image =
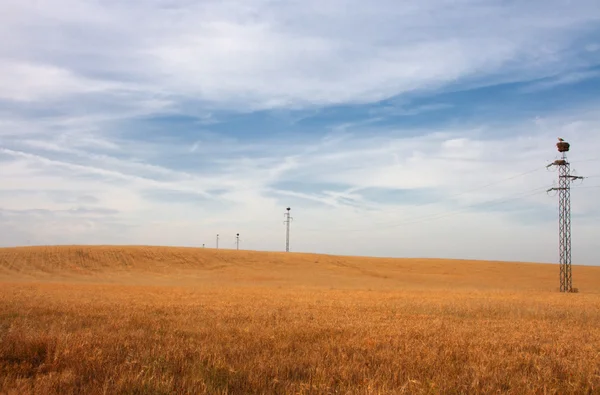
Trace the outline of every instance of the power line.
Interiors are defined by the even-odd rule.
[[[471,208],[478,207],[492,207],[516,200],[543,193],[547,191],[547,186],[544,186],[516,194],[500,199],[495,199],[478,203],[470,204],[454,210],[435,213],[423,216],[419,216],[398,221],[389,222],[382,225],[373,226],[356,228],[347,228],[339,229],[345,232],[353,232],[370,231],[376,229],[384,229],[393,228],[405,225],[414,224],[435,220],[462,213]],[[305,232],[322,231],[324,228],[316,228],[312,229],[305,229],[301,231]],[[332,229],[328,228],[324,230],[331,231]]]
[[[530,190],[524,193],[520,193],[516,195],[502,199],[497,199],[481,203],[465,206],[460,209],[448,212],[435,214],[428,217],[424,217],[416,218],[411,221],[410,219],[403,222],[399,222],[387,228],[407,226],[409,230],[413,228],[412,225],[430,221],[434,221],[457,215],[466,211],[470,208],[479,206],[482,207],[494,207],[517,200],[537,195],[545,194],[548,186],[544,186]],[[409,233],[405,234],[397,235],[393,236],[397,240],[403,240],[410,239],[413,235]],[[374,229],[360,228],[362,229],[354,229],[354,230],[369,231]],[[382,229],[382,227],[377,227],[376,229]],[[324,230],[329,231],[329,228]],[[347,231],[352,232],[353,230],[349,230]],[[318,229],[322,231],[324,229]]]
[[[491,186],[522,177],[529,174],[539,171],[545,168],[544,166],[540,166],[521,173],[473,188],[457,193],[449,195],[445,199],[420,203],[409,206],[412,208],[416,208],[430,205],[453,199],[454,198],[470,193],[482,190]],[[397,208],[395,209],[389,209],[385,210],[386,214],[393,214],[405,210],[402,208]],[[384,225],[388,223],[388,221],[377,221],[371,223],[375,225]],[[369,216],[373,215],[373,211],[364,212],[359,216]],[[321,228],[305,230],[303,231],[312,231],[321,230]],[[339,231],[346,231],[346,228],[338,228]],[[337,230],[332,228],[331,228],[331,230]]]
[[[474,207],[495,207],[507,203],[532,196],[545,194],[548,188],[547,186],[537,188],[501,199],[496,199],[481,203],[472,204],[453,211],[442,213],[434,214],[428,217],[415,218],[414,220],[407,220],[404,222],[398,222],[392,227],[408,226],[408,233],[394,235],[394,240],[407,240],[414,236],[414,234],[410,232],[414,227],[411,225],[442,219],[463,213]],[[354,230],[371,231],[373,229],[362,228]],[[533,209],[531,207],[521,210],[522,211]],[[378,227],[374,229],[382,229],[382,227]],[[348,230],[348,232],[352,232],[353,230]],[[324,230],[329,231],[329,228]],[[322,231],[323,229],[318,229]]]
[[[537,172],[545,167],[536,167],[536,168],[505,178],[486,184],[480,186],[447,196],[445,200],[450,200],[457,197],[470,193],[482,190],[495,185],[508,181],[522,177],[529,174]],[[441,202],[439,199],[438,201],[428,202],[412,205],[413,208],[425,206]]]
[[[492,207],[516,200],[543,193],[546,189],[546,187],[540,187],[518,195],[513,197],[502,199],[496,199],[480,203],[471,204],[458,209],[447,212],[442,212],[406,220],[387,227],[394,227],[411,224],[415,224],[443,218],[463,213],[474,207]]]
[[[415,221],[402,223],[398,225],[414,224],[417,223],[426,222],[432,219],[436,220],[437,219],[444,218],[466,212],[468,209],[482,206],[488,208],[493,207],[513,201],[540,194],[545,191],[546,187],[541,187],[530,191],[526,193],[522,193],[517,196],[509,198],[498,200],[494,200],[486,202],[481,203],[477,203],[470,205],[465,206],[460,209],[455,210],[445,213],[440,213],[435,215],[431,218],[428,216],[422,219],[418,218]]]
[[[581,163],[592,162],[596,161],[600,161],[600,157],[596,157],[594,158],[590,158],[582,160],[580,160],[572,162],[570,163],[576,163],[574,164]]]
[[[529,174],[534,173],[541,170],[545,168],[545,166],[540,166],[518,174],[511,176],[486,184],[473,188],[454,194],[450,195],[443,200],[441,200],[426,202],[413,205],[409,206],[412,208],[416,208],[434,204],[439,203],[445,200],[450,200],[459,196],[478,191],[482,190],[491,186],[522,177]],[[387,225],[390,221],[378,221],[370,224],[381,226]],[[404,210],[399,208],[394,210],[388,210],[385,212],[389,215]],[[346,228],[336,228],[338,229],[329,228],[329,230],[348,231],[353,231]],[[302,231],[306,231],[318,231],[323,229],[321,228],[317,229],[306,229]],[[372,215],[372,213],[365,213],[362,215]]]
[[[537,167],[537,168],[503,179],[487,184],[483,185],[483,186],[462,192],[454,195],[450,195],[450,198],[460,196],[467,193],[478,191],[497,184],[518,178],[538,171],[542,169],[542,167]]]

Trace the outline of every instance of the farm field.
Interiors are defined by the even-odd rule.
[[[424,259],[386,259],[203,249],[132,246],[63,246],[0,249],[0,392],[9,394],[192,393],[242,394],[259,393],[411,393],[534,393],[563,394],[600,393],[600,267],[573,266],[573,275],[578,294],[558,294],[558,266],[545,264]]]

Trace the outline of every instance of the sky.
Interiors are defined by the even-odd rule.
[[[241,249],[281,251],[285,249],[284,211],[291,206],[291,251],[389,257],[433,257],[558,263],[558,197],[546,190],[556,186],[557,172],[545,166],[560,157],[555,145],[559,136],[572,143],[569,158],[574,174],[588,177],[571,185],[573,263],[597,266],[600,247],[600,3],[596,0],[421,0],[417,1],[299,0],[156,0],[119,2],[111,0],[2,0],[0,8],[0,246],[67,244],[128,244],[214,247],[219,233],[219,248],[235,248],[235,235],[239,232]]]

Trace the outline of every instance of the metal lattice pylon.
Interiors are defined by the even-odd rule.
[[[571,250],[571,227],[570,204],[570,164],[564,159],[565,163],[558,166],[559,170],[559,233],[560,275],[560,292],[572,292],[572,286]]]
[[[571,175],[570,163],[568,162],[566,154],[570,148],[570,144],[559,138],[559,143],[557,143],[557,148],[562,155],[561,159],[556,160],[547,167],[556,166],[558,169],[558,186],[547,191],[558,191],[559,199],[559,254],[560,276],[560,292],[573,292],[572,279],[571,256],[571,214],[570,193],[571,181],[578,179],[583,179],[583,177],[575,176]]]

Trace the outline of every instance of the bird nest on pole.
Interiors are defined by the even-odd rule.
[[[559,152],[568,152],[570,148],[570,144],[568,142],[560,140],[556,145],[558,149]]]

